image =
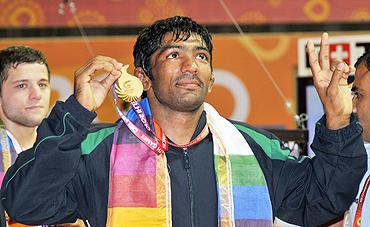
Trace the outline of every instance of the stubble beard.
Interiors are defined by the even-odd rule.
[[[19,125],[26,127],[37,127],[42,121],[46,116],[46,114],[45,113],[42,117],[41,115],[36,116],[28,115],[24,113],[21,114],[17,113],[13,113],[12,111],[8,111],[5,109],[3,109],[3,112],[7,119]]]
[[[203,104],[205,99],[205,95],[203,90],[201,94],[181,94],[180,92],[176,92],[176,90],[174,90],[174,92],[164,94],[163,92],[157,92],[156,86],[153,83],[153,93],[156,99],[161,105],[165,106],[174,111],[181,112],[194,112],[198,110]]]

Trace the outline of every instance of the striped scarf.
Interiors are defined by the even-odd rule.
[[[167,168],[166,155],[157,155],[131,133],[131,132],[121,120],[114,134],[114,138],[110,160],[110,179],[108,213],[108,227],[117,227],[125,226],[134,227],[157,227],[172,226],[171,215],[171,201],[170,180]],[[208,124],[213,137],[215,169],[217,175],[219,227],[244,226],[272,226],[272,207],[265,179],[260,167],[248,144],[238,130],[228,121],[219,115],[211,105],[205,103],[205,108]],[[140,103],[152,127],[152,119],[148,101],[145,99]],[[126,115],[135,125],[144,130],[143,126],[132,110]]]
[[[1,127],[0,128],[0,186],[4,177],[5,173],[10,166],[15,162],[17,155],[12,139],[7,135],[7,132],[5,128]]]
[[[10,166],[14,163],[17,157],[18,156],[14,145],[15,141],[13,141],[11,137],[8,136],[7,131],[4,127],[0,127],[0,162],[1,160],[0,169],[0,186],[2,182],[5,174],[5,173]],[[9,220],[8,216],[6,214],[7,223],[9,227],[31,227],[26,225],[25,225]]]

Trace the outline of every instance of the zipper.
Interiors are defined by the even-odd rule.
[[[190,162],[190,161],[187,148],[183,148],[184,167],[186,171],[187,175],[188,184],[190,203],[190,211],[191,223],[191,227],[195,227],[194,220],[194,207],[193,188],[191,175]]]
[[[86,218],[86,222],[85,220],[87,227],[91,227],[91,226],[88,220]]]

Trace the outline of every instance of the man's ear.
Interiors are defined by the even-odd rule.
[[[215,78],[213,72],[212,72],[209,85],[208,88],[208,92],[209,94],[212,90],[215,80]]]
[[[144,91],[148,91],[151,87],[151,81],[150,79],[146,74],[142,67],[136,67],[134,71],[134,75],[139,78],[143,85]]]

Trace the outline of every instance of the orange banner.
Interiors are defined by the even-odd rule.
[[[295,83],[297,59],[297,35],[258,35],[243,37],[236,35],[214,35],[214,69],[216,80],[215,88],[206,100],[212,104],[226,117],[247,122],[254,125],[262,126],[291,128],[295,127],[293,116],[285,107],[285,101],[290,101],[295,111]],[[58,99],[64,100],[73,93],[73,72],[91,57],[82,39],[78,38],[54,38],[52,39],[6,39],[0,41],[0,48],[16,44],[28,45],[41,50],[46,54],[52,71],[51,84],[53,89],[52,96],[53,103]],[[105,55],[113,57],[122,62],[130,64],[129,73],[133,72],[133,62],[132,53],[135,37],[95,37],[90,39],[91,46],[95,55]],[[111,96],[98,111],[98,122],[112,122],[119,118],[113,106],[113,101]],[[271,79],[262,68],[254,54],[256,54],[266,66],[276,84],[274,85]]]

